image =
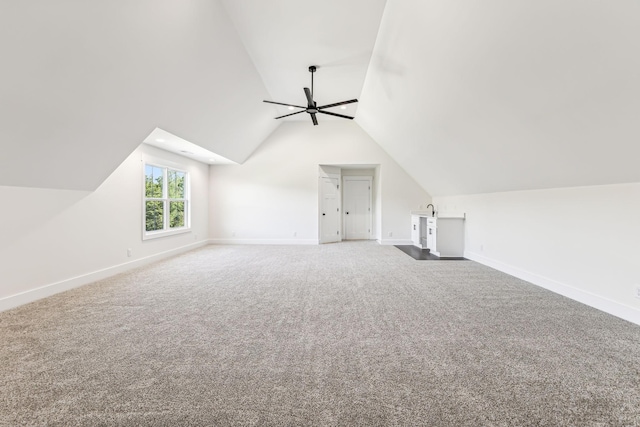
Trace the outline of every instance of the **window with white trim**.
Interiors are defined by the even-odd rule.
[[[143,208],[144,212],[143,237],[150,238],[187,231],[190,229],[189,212],[189,176],[187,172],[169,167],[147,163],[144,167],[144,193]]]

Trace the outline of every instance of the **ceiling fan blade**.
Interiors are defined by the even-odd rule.
[[[310,89],[305,87],[304,90],[308,103],[308,107],[306,108],[315,108],[315,104],[312,98],[312,95]]]
[[[305,112],[305,110],[301,110],[296,112],[284,115],[277,117],[274,118],[277,119],[278,119],[294,115]]]
[[[339,106],[352,103],[358,102],[358,100],[357,99],[353,99],[351,100],[345,101],[332,104],[324,105],[325,106],[316,107],[319,109],[331,108],[332,107]]]
[[[354,119],[354,117],[344,115],[330,112],[326,111],[318,110],[318,114],[319,113],[330,115],[347,119]]]
[[[306,109],[307,107],[290,104],[283,103],[271,101],[265,100],[262,102],[268,103],[275,104],[279,105],[288,106],[299,108]]]
[[[316,114],[314,113],[310,113],[311,118],[314,125],[318,125],[318,120],[317,122]]]

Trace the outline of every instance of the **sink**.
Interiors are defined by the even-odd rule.
[[[412,215],[423,216],[427,216],[431,217],[432,215],[431,211],[429,210],[418,210],[414,211],[410,211],[411,216]]]
[[[436,212],[435,218],[446,219],[466,219],[466,214],[463,212],[453,212],[441,215]],[[422,210],[417,210],[413,211],[410,211],[410,215],[420,216],[425,217],[433,217],[431,211],[427,210],[428,211]]]

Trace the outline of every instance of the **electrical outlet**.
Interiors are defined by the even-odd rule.
[[[297,231],[294,231],[293,233],[293,237],[297,237]]]
[[[391,232],[389,232],[388,235],[388,237],[393,237],[393,233]]]
[[[480,246],[480,251],[483,252],[484,250],[484,246],[482,243]]]
[[[640,285],[635,285],[635,296],[636,298],[640,298]]]
[[[194,234],[194,240],[197,240],[198,239],[198,235],[196,234]]]
[[[132,257],[132,250],[133,249],[129,248],[127,250],[127,257]]]
[[[235,237],[236,236],[236,232],[234,231],[232,231],[231,235],[232,233],[232,237]]]

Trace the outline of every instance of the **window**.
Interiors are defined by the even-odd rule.
[[[189,199],[188,176],[187,172],[153,164],[144,164],[144,182],[145,186],[144,201],[144,229],[143,238],[150,238],[188,231],[190,226],[189,221]]]

